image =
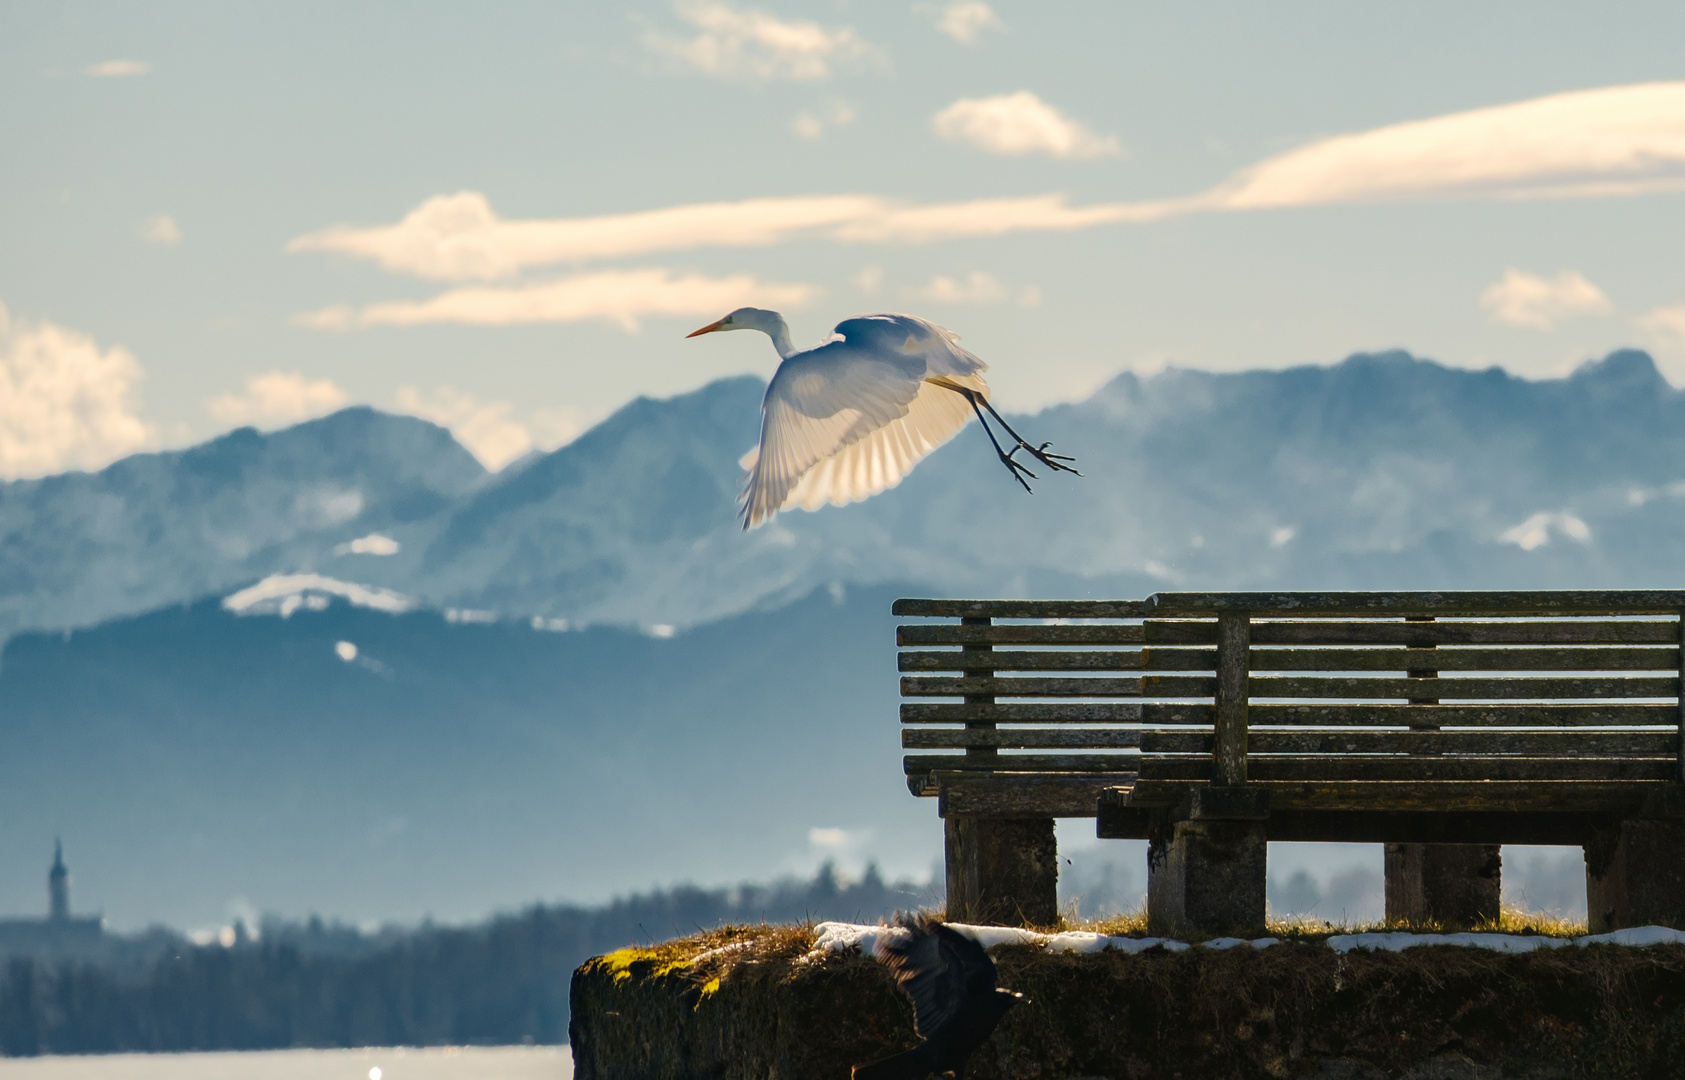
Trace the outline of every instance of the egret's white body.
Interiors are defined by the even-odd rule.
[[[760,443],[740,461],[747,471],[742,498],[744,527],[756,527],[781,509],[843,505],[869,497],[898,484],[921,459],[954,436],[973,416],[973,405],[959,389],[972,390],[986,400],[990,391],[982,375],[988,365],[958,344],[957,335],[924,319],[902,314],[870,314],[843,320],[829,339],[814,348],[794,350],[785,320],[775,312],[744,308],[691,335],[733,329],[759,329],[769,335],[783,360],[769,384],[763,401]]]

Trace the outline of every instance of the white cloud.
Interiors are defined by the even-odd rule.
[[[937,30],[960,43],[968,45],[976,44],[984,30],[1004,31],[1005,25],[996,12],[986,3],[981,0],[952,0],[942,8],[936,26]]]
[[[1613,307],[1604,292],[1578,272],[1564,271],[1549,279],[1509,267],[1500,280],[1481,292],[1480,303],[1494,321],[1509,326],[1551,330],[1558,322],[1578,316],[1608,313]]]
[[[143,223],[140,235],[144,240],[161,246],[170,247],[178,245],[183,237],[178,223],[170,216],[165,214],[158,214],[149,218]]]
[[[573,410],[536,410],[526,423],[513,418],[513,406],[506,402],[488,402],[449,386],[438,387],[430,394],[424,394],[415,386],[403,386],[397,392],[397,404],[402,411],[437,423],[444,427],[489,470],[497,471],[535,449],[549,451],[569,442],[583,430],[582,420]]]
[[[1685,345],[1685,303],[1654,308],[1640,320],[1640,325],[1670,346]]]
[[[225,393],[209,400],[206,407],[214,418],[225,424],[281,427],[334,411],[344,405],[348,399],[347,394],[330,379],[311,379],[299,372],[272,371],[249,378],[243,394]]]
[[[1122,147],[1113,136],[1099,136],[1079,122],[1068,117],[1028,90],[985,98],[961,99],[935,115],[932,124],[937,136],[953,141],[963,141],[990,153],[1011,156],[1043,154],[1062,159],[1083,159],[1122,155]]]
[[[980,305],[1005,303],[1013,300],[1010,290],[993,275],[983,271],[974,271],[962,278],[936,274],[925,286],[907,291],[907,295],[927,302],[960,305]],[[1032,285],[1020,289],[1014,302],[1025,307],[1039,306],[1043,299],[1040,289]]]
[[[865,267],[854,276],[853,281],[857,288],[862,292],[869,295],[877,293],[882,286],[884,279],[884,269],[878,265],[870,265]]]
[[[127,59],[116,59],[90,65],[84,69],[84,73],[91,77],[100,77],[104,78],[141,76],[149,73],[153,67],[149,62]]]
[[[919,205],[877,195],[815,195],[674,206],[632,213],[556,219],[502,220],[482,193],[467,191],[428,198],[396,224],[370,227],[336,226],[295,238],[286,250],[331,252],[374,261],[391,271],[437,280],[496,280],[539,266],[715,247],[763,247],[811,237],[846,243],[921,243],[1031,231],[1067,231],[1197,213],[1425,199],[1614,197],[1685,188],[1685,81],[1581,91],[1422,120],[1317,141],[1260,162],[1206,192],[1166,199],[1072,206],[1063,195],[1050,194]]]
[[[1462,197],[1607,197],[1685,188],[1685,81],[1630,85],[1571,92],[1382,127],[1366,132],[1323,139],[1262,162],[1186,205],[1185,209],[1245,209]]]
[[[762,11],[738,9],[724,3],[707,0],[681,0],[674,6],[679,16],[699,31],[687,41],[655,33],[646,36],[646,45],[654,51],[671,56],[704,73],[721,78],[760,81],[777,79],[814,80],[829,78],[836,63],[872,57],[876,52],[849,27],[828,28],[809,20],[786,20]]]
[[[145,375],[137,359],[120,345],[104,350],[89,336],[52,324],[10,320],[4,306],[0,304],[0,479],[40,476],[75,469],[97,469],[125,455],[154,445],[155,429],[135,413],[135,388]]]
[[[809,285],[766,283],[746,274],[718,278],[654,268],[579,275],[546,283],[506,287],[470,287],[453,290],[424,301],[401,301],[372,304],[357,311],[341,304],[297,317],[301,324],[320,329],[344,330],[376,326],[405,327],[443,322],[487,326],[571,322],[599,319],[615,322],[629,332],[638,330],[638,320],[647,316],[696,316],[722,313],[748,303],[777,307],[801,307],[817,293]]]
[[[792,123],[792,129],[799,137],[812,141],[822,138],[827,129],[852,124],[858,117],[852,104],[840,99],[832,99],[819,108],[798,113]]]
[[[1500,534],[1499,541],[1516,544],[1525,551],[1531,551],[1549,543],[1552,531],[1582,544],[1590,543],[1591,531],[1583,520],[1569,511],[1536,513],[1520,524]]]
[[[334,645],[334,652],[341,660],[348,663],[353,661],[357,658],[359,651],[358,647],[350,641],[340,640]]]

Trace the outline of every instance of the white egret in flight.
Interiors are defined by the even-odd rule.
[[[871,314],[843,320],[825,342],[805,350],[793,349],[785,319],[775,311],[744,307],[686,336],[752,328],[768,334],[782,359],[763,398],[760,442],[740,462],[747,472],[741,497],[743,529],[757,527],[779,510],[797,506],[811,511],[828,502],[837,506],[864,499],[898,484],[917,462],[955,435],[975,414],[1011,475],[1029,491],[1026,479],[1037,476],[1013,456],[1021,449],[1052,471],[1077,472],[1065,463],[1075,459],[1047,452],[1048,443],[1033,447],[1008,426],[988,401],[990,390],[982,376],[988,365],[959,345],[956,334],[926,320],[903,314]],[[1016,445],[1004,452],[982,411],[986,410]]]

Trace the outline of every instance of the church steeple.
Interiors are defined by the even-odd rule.
[[[49,874],[49,919],[56,922],[66,921],[70,919],[68,873],[62,858],[62,843],[55,838],[55,858]]]

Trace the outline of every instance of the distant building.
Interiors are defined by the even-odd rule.
[[[62,844],[56,842],[54,861],[48,873],[48,915],[44,918],[0,918],[0,955],[55,955],[85,953],[99,948],[103,940],[103,919],[99,916],[75,916],[70,913],[69,874],[62,857]]]

